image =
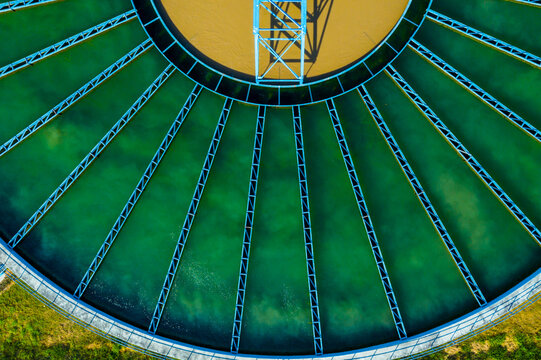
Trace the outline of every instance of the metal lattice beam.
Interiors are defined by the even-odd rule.
[[[303,139],[300,108],[299,106],[293,106],[293,118],[297,160],[300,195],[302,212],[304,238],[308,280],[309,288],[309,294],[311,309],[311,314],[314,348],[316,355],[323,355],[323,350],[322,335],[321,328],[316,277],[315,263],[314,259],[310,213],[307,178],[305,160]]]
[[[358,177],[348,147],[334,102],[332,99],[326,101],[327,106],[332,122],[339,145],[347,171],[364,225],[376,263],[378,270],[393,318],[398,335],[400,339],[407,337],[407,334],[402,319],[396,299],[375,232],[362,191]]]
[[[505,53],[528,63],[539,69],[541,68],[541,58],[489,35],[482,32],[451,18],[437,12],[433,10],[429,10],[428,14],[428,18],[435,22],[481,42]]]
[[[120,119],[94,147],[60,185],[38,209],[13,237],[9,242],[8,245],[13,248],[20,242],[52,207],[69,188],[93,162],[103,151],[116,136],[130,121],[169,77],[173,73],[175,68],[170,64],[146,90],[126,112]]]
[[[541,7],[541,0],[511,0],[511,1],[524,4],[529,5],[540,7]]]
[[[212,140],[191,202],[175,250],[154,312],[149,327],[149,332],[156,333],[168,296],[178,268],[185,244],[187,239],[201,199],[212,165],[214,159],[219,146],[222,135],[233,103],[233,99],[227,98],[225,102]]]
[[[502,103],[489,94],[454,68],[429,50],[424,46],[414,39],[412,39],[409,46],[450,77],[456,81],[491,107],[516,125],[539,142],[541,142],[541,132],[508,108]]]
[[[358,90],[360,95],[371,114],[380,131],[406,176],[416,195],[429,217],[449,252],[475,298],[480,306],[486,305],[486,300],[482,292],[470,271],[451,238],[448,232],[411,167],[405,157],[378,109],[364,86],[361,86]]]
[[[0,148],[0,158],[45,125],[61,114],[82,98],[89,93],[130,63],[147,50],[153,45],[151,40],[148,39],[106,69],[54,107],[20,132],[3,144]]]
[[[387,69],[387,73],[393,80],[411,100],[416,106],[445,138],[448,142],[470,167],[483,181],[517,219],[538,243],[541,246],[541,233],[531,221],[487,172],[475,158],[446,126],[426,103],[413,89],[397,71],[391,65]]]
[[[16,61],[0,68],[0,79],[17,71],[25,68],[53,55],[58,53],[95,36],[103,33],[136,17],[136,11],[133,9],[122,14],[70,37]]]
[[[297,83],[302,84],[304,77],[305,49],[307,22],[307,0],[287,0],[283,1],[267,0],[254,0],[254,21],[253,30],[255,42],[255,77],[256,83],[271,82]],[[292,78],[279,79],[268,74],[278,65],[286,68]],[[298,69],[293,69],[290,65],[292,59],[286,58],[291,49],[299,49],[300,55],[294,58],[295,63],[299,64]],[[270,64],[263,69],[260,66],[260,50],[262,49],[269,55],[271,60]],[[267,28],[261,26],[261,10],[265,14],[270,16],[271,22],[271,26]],[[300,11],[300,19],[293,15],[293,11]]]
[[[177,134],[197,99],[202,89],[201,85],[197,84],[192,91],[180,112],[170,128],[133,192],[120,214],[106,238],[75,291],[74,296],[79,299],[83,294],[121,230],[146,187]]]
[[[0,3],[0,14],[3,13],[7,12],[14,11],[39,5],[41,5],[57,1],[59,0],[18,0],[16,1],[10,1],[2,3]]]
[[[248,269],[255,208],[260,161],[264,130],[266,106],[259,106],[258,111],[257,121],[254,144],[250,180],[245,221],[243,243],[240,265],[238,287],[236,301],[235,315],[232,333],[232,339],[230,349],[232,353],[238,353],[239,349],[242,326],[242,321]]]

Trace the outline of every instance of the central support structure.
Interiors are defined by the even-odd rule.
[[[257,83],[302,84],[304,76],[305,44],[307,24],[307,0],[287,0],[283,1],[265,0],[254,0],[254,25],[253,30],[255,42],[255,79]],[[269,62],[260,63],[260,57],[264,54],[269,54]]]

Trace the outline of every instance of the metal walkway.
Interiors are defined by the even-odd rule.
[[[539,142],[541,142],[541,132],[508,108],[507,107],[459,72],[414,39],[408,45],[430,62],[459,83],[472,93],[512,122],[534,138]]]
[[[2,3],[0,3],[0,14],[2,13],[19,10],[25,8],[31,7],[44,4],[54,2],[59,0],[18,0],[16,1],[10,1]]]
[[[398,335],[400,340],[408,336],[407,335],[391,283],[373,226],[364,198],[360,184],[349,150],[333,99],[326,101],[328,109],[340,148],[359,209],[368,237],[373,254],[390,308]]]
[[[358,90],[360,94],[378,127],[415,192],[417,197],[425,210],[448,250],[475,298],[480,306],[484,306],[487,302],[482,292],[455,245],[436,211],[415,174],[401,150],[372,99],[364,86],[361,86]]]
[[[533,66],[541,70],[541,58],[516,47],[482,32],[433,10],[428,10],[428,18],[435,22],[481,42],[486,45],[490,46],[507,54],[524,61]]]
[[[214,158],[218,149],[219,145],[233,102],[231,98],[226,98],[216,129],[212,140],[191,202],[174,252],[173,257],[160,294],[158,300],[148,331],[152,333],[156,333],[175,275],[183,252],[184,246],[190,231],[200,201],[203,194],[206,182],[211,169]]]
[[[153,45],[151,40],[148,39],[113,64],[69,96],[31,124],[17,134],[6,142],[0,148],[0,158],[20,143],[33,134],[39,129],[60,115],[78,101],[96,88],[142,54]]]
[[[236,301],[235,315],[233,327],[231,345],[230,349],[232,353],[238,353],[240,344],[240,338],[242,327],[242,320],[247,279],[247,275],[249,263],[249,259],[254,217],[260,161],[265,122],[266,106],[259,106],[258,111],[257,121],[254,144],[250,180],[244,231],[243,244],[240,265],[238,287]]]
[[[394,81],[406,94],[423,114],[428,118],[437,129],[453,147],[458,154],[462,157],[471,168],[484,182],[533,237],[541,246],[541,233],[536,227],[489,174],[485,170],[481,165],[474,157],[456,137],[445,125],[426,103],[413,89],[397,71],[391,65],[387,69],[387,73]]]
[[[300,107],[295,105],[292,110],[293,114],[294,129],[298,170],[301,205],[302,209],[303,227],[309,289],[309,293],[311,309],[311,318],[312,322],[314,347],[316,355],[323,355],[323,348],[317,287],[315,265],[313,251],[311,223],[307,180],[302,129]]]
[[[57,53],[98,35],[103,33],[136,17],[136,10],[131,10],[122,14],[70,37],[25,57],[5,66],[0,68],[0,79],[17,71],[25,68],[33,64]]]
[[[144,173],[106,238],[82,279],[74,293],[75,298],[80,298],[83,294],[103,260],[128,218],[140,197],[170,146],[199,95],[202,89],[201,85],[197,84],[192,91],[180,112],[167,133]]]
[[[79,177],[101,153],[117,135],[146,103],[150,98],[170,76],[175,70],[174,66],[169,65],[156,79],[135,102],[120,119],[94,147],[60,185],[20,229],[7,244],[13,248],[22,240]]]
[[[254,0],[254,8],[253,12],[254,22],[253,31],[255,39],[255,77],[256,83],[270,82],[298,83],[302,85],[304,77],[305,46],[307,23],[307,0],[285,0],[280,1],[272,0]],[[268,78],[267,74],[278,64],[288,70],[293,79],[284,79]],[[269,56],[272,62],[262,70],[259,63],[260,57],[260,48],[264,49]],[[270,24],[269,28],[264,28],[260,26],[260,11],[263,10],[270,15]],[[286,56],[291,49],[298,50],[300,55],[286,58]],[[299,65],[293,69],[287,62],[291,63],[293,59]],[[300,17],[295,13],[300,11]]]

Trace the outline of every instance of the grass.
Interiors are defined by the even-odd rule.
[[[150,358],[109,341],[84,329],[45,306],[7,278],[0,285],[0,358],[7,359],[146,359]],[[525,360],[541,359],[541,302],[537,303],[495,327],[459,345],[450,347],[438,353],[423,358],[423,360],[459,360],[463,359],[484,360],[516,359]]]

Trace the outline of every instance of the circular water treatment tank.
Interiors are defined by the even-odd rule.
[[[458,0],[334,1],[276,1],[38,0],[0,2],[0,35],[4,48],[0,57],[0,267],[40,300],[87,328],[124,345],[160,358],[301,358],[386,359],[419,356],[472,336],[536,300],[541,290],[541,110],[537,94],[541,93],[541,42],[533,34],[541,33],[541,8],[533,1],[477,0]],[[304,30],[284,41],[284,27],[299,23]],[[292,57],[282,56],[280,42],[291,41]],[[255,64],[271,71],[259,79]],[[274,33],[265,48],[262,32]]]

